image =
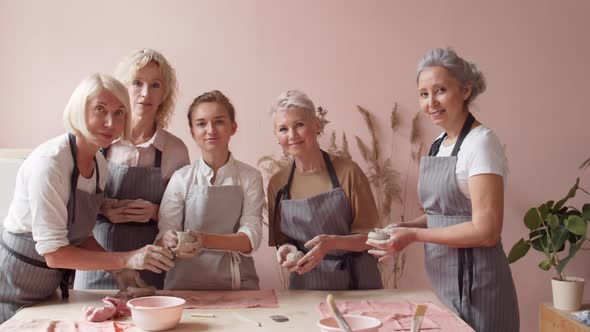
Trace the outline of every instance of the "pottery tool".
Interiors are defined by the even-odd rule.
[[[269,316],[273,321],[278,322],[285,322],[289,321],[289,318],[285,316],[281,315],[272,315],[270,316]]]
[[[255,321],[242,315],[238,313],[234,313],[234,315],[235,317],[243,322],[248,323],[252,325],[254,325],[258,327],[261,327],[261,323],[257,321]]]
[[[421,325],[424,318],[425,310],[426,312],[427,306],[424,304],[420,304],[416,306],[412,320],[411,328],[410,332],[419,332],[420,328]]]
[[[345,332],[352,332],[352,330],[342,315],[342,314],[339,310],[336,305],[332,294],[328,294],[327,297],[326,301],[332,312],[340,328]]]
[[[201,313],[193,313],[189,316],[194,317],[212,318],[215,318],[216,316],[215,314]]]

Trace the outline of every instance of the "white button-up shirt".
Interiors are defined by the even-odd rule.
[[[36,251],[41,255],[55,251],[62,247],[69,245],[67,225],[68,217],[67,204],[71,194],[71,180],[74,164],[70,149],[67,135],[62,135],[42,144],[33,151],[30,156],[25,159],[17,174],[14,195],[13,199],[4,222],[4,228],[13,233],[26,233],[31,232],[36,245]],[[96,189],[96,169],[90,179],[79,176],[77,188],[86,192],[94,193]],[[100,152],[96,152],[96,158],[99,169],[100,183],[101,190],[105,187],[107,175],[106,161]]]
[[[243,200],[242,211],[237,232],[242,232],[248,236],[253,250],[257,249],[260,245],[262,236],[262,212],[264,201],[264,195],[262,175],[256,168],[236,160],[230,155],[228,162],[218,170],[214,184],[210,184],[215,172],[201,159],[191,165],[185,166],[174,173],[168,185],[161,201],[159,213],[159,233],[157,239],[161,238],[167,230],[182,231],[186,199],[189,188],[194,185],[221,186],[240,185],[243,190]],[[196,173],[192,182],[193,169]]]
[[[156,148],[162,152],[161,168],[163,180],[168,181],[176,170],[190,163],[188,149],[182,140],[167,131],[158,125],[155,133],[150,140],[144,143],[136,145],[127,140],[120,139],[113,142],[108,151],[107,158],[108,161],[131,167],[152,167],[154,164]]]

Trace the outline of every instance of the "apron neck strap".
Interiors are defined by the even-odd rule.
[[[77,161],[77,152],[76,137],[72,134],[68,132],[68,138],[70,149],[74,164],[70,182],[71,184],[71,194],[72,207],[71,216],[69,218],[73,224],[75,221],[75,195],[77,190],[77,186],[78,180],[80,174]],[[99,178],[100,180],[99,170],[97,162],[96,157],[93,157],[96,175],[96,193],[100,193]]]
[[[452,152],[450,156],[457,156],[461,146],[465,138],[470,131],[472,126],[475,121],[474,116],[468,111],[468,115],[464,123],[460,134],[456,142]],[[429,156],[436,156],[438,153],[441,145],[444,140],[448,135],[445,131],[443,136],[436,140],[432,145],[429,152]]]
[[[320,149],[327,170],[330,177],[331,182],[333,189],[339,188],[340,184],[338,179],[336,175],[335,169],[328,153]],[[296,166],[295,161],[293,161],[289,175],[287,183],[284,188],[282,196],[282,199],[290,199],[290,188],[292,184],[295,170]]]
[[[154,147],[155,149],[155,155],[154,164],[154,168],[161,168],[162,154],[162,152],[158,149]]]

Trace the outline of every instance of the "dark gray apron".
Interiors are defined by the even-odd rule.
[[[201,249],[195,257],[183,259],[175,259],[175,266],[166,275],[164,288],[178,290],[254,290],[259,289],[259,281],[252,257],[238,252],[206,249]],[[190,185],[185,200],[185,210],[182,230],[186,231],[190,230],[218,234],[233,234],[237,232],[242,213],[243,197],[243,188],[238,185],[224,186]],[[190,183],[194,183],[195,174],[198,168],[198,164],[193,167]]]
[[[278,193],[275,203],[275,220],[280,203],[281,219],[281,232],[295,241],[294,245],[306,254],[309,250],[303,247],[306,242],[319,235],[324,234],[346,236],[351,234],[352,214],[348,199],[344,191],[341,187],[329,155],[321,150],[333,189],[328,192],[319,194],[306,199],[290,199],[290,190],[295,169],[295,163],[293,163],[287,183]],[[325,257],[316,267],[304,274],[290,273],[290,282],[289,289],[337,290],[352,289],[375,289],[382,288],[381,276],[376,259],[366,252],[348,252],[340,250],[335,250]]]
[[[478,332],[511,332],[519,330],[519,311],[514,283],[501,242],[492,247],[456,248],[425,242],[425,260],[426,270],[433,287],[443,302]],[[464,139],[468,134],[475,119],[469,114],[450,157],[436,157],[446,133],[432,145],[429,156],[421,158],[418,191],[422,205],[426,212],[428,228],[447,227],[472,220],[472,212],[471,201],[460,190],[457,184],[455,172],[458,152]]]
[[[106,197],[120,200],[131,199],[142,199],[156,204],[160,203],[166,187],[166,182],[162,179],[161,166],[161,151],[156,149],[154,167],[131,167],[111,162],[107,163],[109,172],[105,191]],[[125,252],[134,250],[153,243],[158,233],[158,226],[155,220],[144,223],[130,221],[125,223],[111,223],[104,215],[99,215],[94,231],[94,235],[99,244],[110,252]],[[118,289],[118,285],[110,272],[104,271],[77,271],[74,285],[74,289]],[[164,273],[159,274],[146,270],[139,271],[142,278],[146,283],[159,289],[163,288]],[[105,157],[108,152],[104,150]]]
[[[21,308],[35,304],[53,295],[59,286],[62,293],[62,298],[68,298],[68,289],[75,271],[71,270],[49,268],[43,256],[39,255],[35,249],[35,242],[32,237],[32,233],[13,234],[5,230],[2,234],[0,252],[0,319],[2,323],[11,317]],[[71,180],[71,193],[67,205],[68,215],[67,236],[70,245],[76,246],[87,240],[94,227],[96,218],[103,196],[100,186],[100,178],[98,165],[95,158],[96,188],[96,193],[88,193],[77,188],[78,179],[80,174],[77,165],[77,150],[74,136],[70,134],[68,138],[74,165]]]

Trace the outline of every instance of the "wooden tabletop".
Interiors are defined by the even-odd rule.
[[[539,316],[540,320],[540,332],[556,332],[560,331],[577,332],[590,332],[590,327],[583,324],[573,319],[571,316],[572,311],[563,311],[554,308],[552,304],[542,303],[540,306],[540,312]],[[579,310],[590,310],[590,305],[585,305]]]
[[[285,329],[295,331],[320,331],[316,322],[321,318],[316,306],[325,299],[328,291],[276,291],[279,303],[279,308],[214,309],[185,309],[180,323],[174,331],[276,331]],[[71,290],[69,300],[63,301],[57,297],[20,311],[12,319],[26,320],[31,319],[45,319],[78,321],[83,319],[81,312],[82,307],[88,305],[97,307],[102,306],[102,298],[106,296],[113,296],[116,291],[81,291]],[[444,307],[433,292],[429,290],[397,290],[385,289],[383,290],[332,291],[331,292],[337,300],[359,300],[392,301],[408,300],[415,301],[429,301],[439,306]],[[252,320],[260,322],[262,326],[258,327],[251,325],[240,320],[235,316],[234,311]],[[290,321],[281,323],[271,320],[270,315],[283,315],[288,317]],[[194,313],[210,313],[215,314],[216,318],[190,317]],[[135,327],[125,331],[131,332],[141,331],[141,329]],[[132,322],[131,316],[120,321],[125,322]]]

